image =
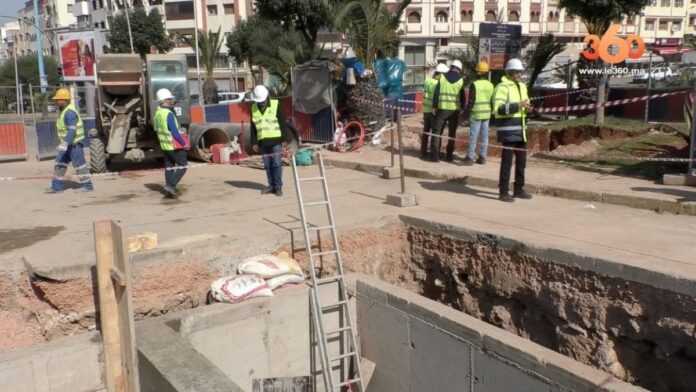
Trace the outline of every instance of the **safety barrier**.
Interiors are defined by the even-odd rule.
[[[4,123],[0,124],[0,158],[15,159],[24,157],[27,151],[25,137],[24,124],[18,122],[16,123]]]

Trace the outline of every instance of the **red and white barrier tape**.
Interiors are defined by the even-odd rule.
[[[600,106],[606,107],[623,105],[632,103],[660,98],[676,95],[685,94],[686,90],[664,93],[647,96],[635,97],[605,102],[605,103]],[[536,112],[541,113],[551,113],[571,111],[575,111],[595,109],[598,106],[595,102],[590,104],[585,104],[559,107],[543,108],[535,109]]]

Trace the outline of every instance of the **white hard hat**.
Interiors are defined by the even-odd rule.
[[[164,100],[171,99],[175,99],[175,97],[171,92],[169,89],[163,88],[159,89],[156,93],[156,95],[158,102],[163,102]]]
[[[525,69],[523,65],[521,60],[517,58],[512,58],[514,59],[511,59],[507,62],[505,67],[505,71],[524,71]]]
[[[345,58],[349,59],[351,58],[355,58],[356,56],[356,55],[353,49],[349,47],[346,51]]]
[[[463,66],[461,61],[459,60],[454,60],[451,65],[451,66],[456,68],[460,70],[460,71],[463,70]]]
[[[269,95],[269,91],[266,87],[262,85],[259,85],[254,88],[251,98],[254,102],[261,103],[266,101]]]
[[[436,68],[435,71],[439,73],[446,73],[450,70],[449,69],[446,64],[440,63],[439,63]]]

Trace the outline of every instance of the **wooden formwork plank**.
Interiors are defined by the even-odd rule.
[[[104,348],[106,385],[108,392],[140,392],[135,341],[134,322],[132,308],[130,265],[122,228],[111,220],[99,221],[94,223],[95,246],[97,261],[97,275],[99,303],[100,324]]]

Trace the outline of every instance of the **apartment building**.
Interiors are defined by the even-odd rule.
[[[175,38],[175,48],[169,53],[178,53],[187,55],[191,89],[194,93],[198,90],[197,85],[196,64],[194,50],[180,37],[187,37],[192,38],[196,27],[200,30],[206,31],[210,30],[217,31],[219,27],[223,35],[232,32],[240,22],[253,13],[253,0],[195,0],[174,0],[90,0],[91,12],[91,24],[94,29],[106,32],[109,28],[109,16],[122,12],[125,8],[142,7],[148,12],[153,8],[157,8],[163,19],[168,33]],[[249,87],[251,80],[251,75],[248,69],[242,65],[232,64],[228,61],[226,54],[226,47],[223,43],[215,72],[215,78],[220,90],[244,89]]]
[[[478,36],[480,24],[498,22],[521,25],[523,36],[536,36],[551,33],[558,39],[572,43],[563,55],[569,58],[575,58],[582,47],[582,39],[588,32],[580,19],[570,15],[558,6],[558,0],[413,0],[402,16],[402,28],[403,36],[400,55],[409,66],[406,84],[420,84],[424,75],[425,66],[443,58],[443,53],[451,49],[466,47],[467,36]],[[696,0],[652,0],[651,4],[639,15],[620,21],[622,34],[639,34],[651,48],[657,52],[666,54],[678,51],[685,34],[689,31],[696,31]],[[388,6],[395,6],[398,0],[384,0]]]
[[[13,53],[12,51],[15,43],[19,34],[19,23],[15,21],[11,21],[4,24],[0,27],[0,63],[8,59],[12,58]]]
[[[76,19],[73,13],[73,7],[76,0],[39,0],[38,5],[39,18],[35,17],[34,9],[32,0],[27,0],[23,8],[17,11],[19,30],[16,43],[19,55],[27,55],[37,53],[38,49],[38,31],[41,30],[43,34],[42,46],[44,55],[56,55],[58,48],[56,40],[57,34],[61,31],[69,30],[74,27],[76,23]]]

